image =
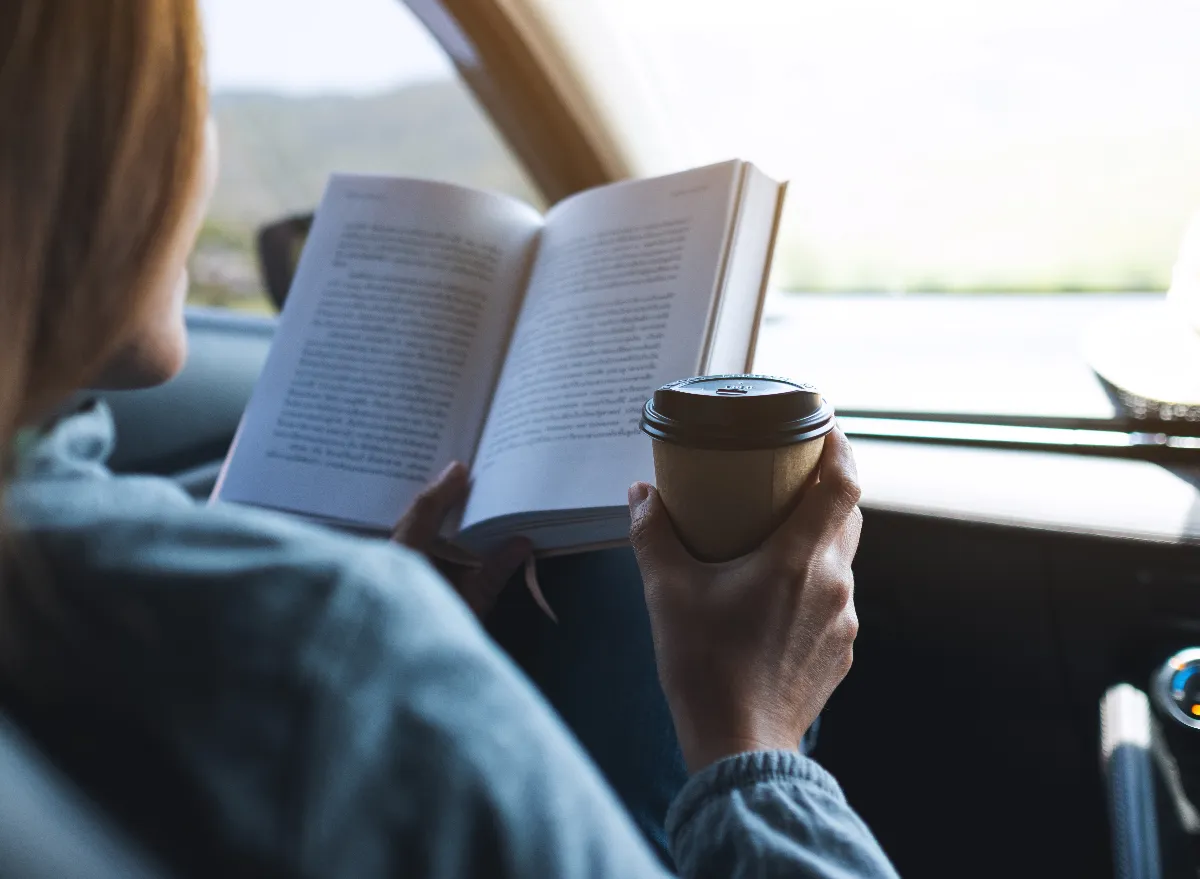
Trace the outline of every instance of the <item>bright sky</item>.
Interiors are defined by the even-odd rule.
[[[793,156],[797,142],[830,131],[859,130],[861,143],[874,152],[880,139],[955,137],[984,128],[989,138],[1017,127],[1040,135],[1077,131],[1083,123],[1125,131],[1175,118],[1181,123],[1193,124],[1200,101],[1200,2],[1196,0],[910,0],[900,3],[889,0],[805,0],[604,0],[614,31],[632,44],[627,55],[645,70],[663,113],[676,114],[687,126],[712,120],[703,136],[714,155],[744,152],[750,142],[767,148],[763,152]]]
[[[199,0],[207,30],[211,82],[214,90],[264,90],[294,93],[371,93],[407,82],[451,75],[452,68],[440,50],[400,0]]]

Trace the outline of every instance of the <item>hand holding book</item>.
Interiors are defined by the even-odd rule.
[[[446,467],[415,499],[393,529],[393,541],[423,554],[434,564],[481,621],[491,610],[508,580],[525,564],[533,549],[531,541],[522,537],[511,538],[476,564],[459,564],[442,557],[434,551],[447,518],[464,504],[469,493],[470,475],[465,465],[456,461]]]

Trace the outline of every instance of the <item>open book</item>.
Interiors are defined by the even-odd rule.
[[[460,459],[471,467],[472,487],[466,506],[442,536],[467,549],[479,552],[512,535],[527,535],[541,553],[570,551],[624,539],[628,533],[627,488],[634,481],[654,478],[650,440],[637,429],[641,407],[658,385],[697,374],[746,371],[750,366],[784,189],[746,162],[733,161],[658,178],[617,183],[571,196],[543,215],[510,197],[418,180],[352,176],[333,176],[316,215],[270,351],[213,498],[282,510],[356,530],[388,532],[419,491],[450,461]]]

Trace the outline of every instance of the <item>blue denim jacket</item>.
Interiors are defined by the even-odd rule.
[[[112,417],[101,404],[61,422],[27,455],[7,499],[8,518],[22,536],[14,556],[25,572],[0,590],[0,689],[7,709],[85,790],[183,875],[338,877],[635,877],[663,875],[664,870],[581,747],[437,573],[418,556],[386,543],[359,539],[250,509],[198,506],[166,479],[113,476],[103,464],[112,446]],[[895,876],[892,867],[831,776],[799,753],[760,752],[728,758],[691,777],[667,814],[668,839],[681,876]]]

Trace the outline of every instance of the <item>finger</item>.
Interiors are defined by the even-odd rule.
[[[462,463],[455,461],[448,465],[414,500],[409,508],[397,523],[393,531],[392,539],[408,547],[422,551],[426,550],[436,537],[448,513],[465,500],[469,486],[469,473]]]
[[[844,519],[858,503],[862,494],[858,479],[857,468],[851,445],[840,428],[836,428],[827,435],[820,463],[818,481],[812,492],[814,503],[821,507],[826,518]]]
[[[644,581],[651,572],[664,570],[673,566],[694,564],[694,560],[680,542],[660,494],[654,487],[638,481],[630,487],[628,494],[631,520],[630,538]]]
[[[853,454],[849,442],[838,427],[827,434],[821,457],[818,482],[807,490],[795,508],[767,542],[772,550],[791,554],[799,550],[808,550],[839,535],[843,524],[851,517],[861,496]]]
[[[499,549],[484,559],[482,567],[465,575],[458,588],[463,597],[481,619],[491,610],[507,583],[525,563],[533,549],[532,542],[526,538],[518,537],[508,541]]]
[[[860,541],[863,521],[863,517],[860,507],[854,506],[844,525],[840,537],[842,553],[849,559],[853,559],[857,551]]]
[[[827,527],[826,531],[831,533],[830,537],[813,547],[813,556],[817,561],[817,570],[826,578],[838,579],[843,577],[853,583],[852,565],[858,549],[862,524],[862,513],[858,507],[854,507],[839,527],[835,525]]]
[[[795,585],[802,592],[801,602],[806,608],[805,612],[819,619],[831,619],[848,611],[853,615],[855,583],[853,563],[857,548],[861,517],[856,508],[838,530],[836,536],[822,546],[815,548],[815,554],[807,559],[804,569],[804,575],[796,578]]]

